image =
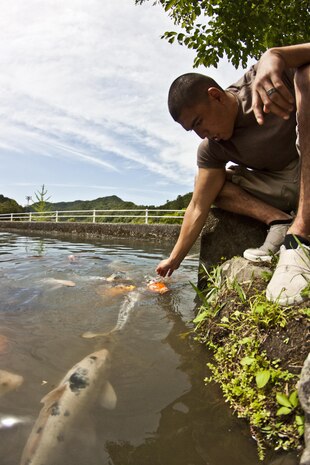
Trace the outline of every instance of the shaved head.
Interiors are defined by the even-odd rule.
[[[223,90],[212,78],[198,73],[187,73],[178,77],[172,84],[169,90],[168,97],[168,106],[170,114],[175,121],[177,122],[184,107],[190,107],[208,98],[208,88],[213,87]]]

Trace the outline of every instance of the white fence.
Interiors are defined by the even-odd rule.
[[[0,221],[12,222],[16,221],[25,222],[36,222],[40,221],[49,222],[72,222],[76,221],[81,222],[90,222],[94,223],[99,222],[110,222],[117,218],[126,219],[124,218],[138,219],[132,222],[142,222],[148,224],[150,220],[153,222],[162,222],[159,220],[179,219],[183,219],[185,211],[184,210],[143,209],[139,210],[85,210],[63,211],[31,212],[0,214]]]

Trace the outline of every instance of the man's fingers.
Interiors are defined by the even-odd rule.
[[[291,111],[294,109],[294,98],[286,87],[281,79],[274,78],[273,80],[269,79],[261,81],[259,85],[255,86],[253,90],[252,107],[258,124],[263,124],[264,118],[264,113],[273,113],[281,118],[288,119]]]
[[[256,119],[259,125],[261,125],[264,123],[263,106],[262,101],[260,97],[260,95],[256,90],[252,95],[252,108]]]
[[[285,102],[285,105],[292,106],[294,103],[294,98],[290,91],[289,90],[283,82],[283,81],[275,76],[275,77],[272,78],[272,82],[273,86],[276,90],[276,94],[275,97],[281,99],[279,100]],[[283,105],[284,104],[280,105],[283,106]],[[266,91],[268,90],[267,88]]]

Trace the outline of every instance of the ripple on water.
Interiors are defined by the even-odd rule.
[[[0,233],[1,252],[0,259],[0,361],[4,369],[10,370],[24,377],[24,383],[18,390],[0,398],[0,411],[16,416],[30,416],[34,421],[42,406],[39,400],[59,383],[68,370],[88,354],[105,347],[111,351],[112,365],[105,375],[114,387],[118,400],[117,408],[112,411],[103,410],[96,403],[89,422],[85,413],[85,420],[78,425],[79,432],[75,442],[75,456],[67,454],[60,465],[109,465],[135,465],[149,463],[153,465],[243,465],[258,465],[255,444],[244,424],[233,416],[216,388],[203,386],[207,354],[201,348],[179,335],[186,332],[195,307],[194,292],[189,282],[197,283],[198,259],[189,258],[167,283],[170,292],[160,296],[146,290],[146,276],[154,276],[156,264],[169,252],[170,247],[123,240],[104,240],[91,243],[72,242]],[[97,292],[105,277],[120,271],[130,277],[141,296],[130,310],[124,325],[112,338],[83,339],[80,335],[87,331],[105,332],[115,328],[126,295],[114,295]],[[31,429],[29,423],[5,431],[5,440],[0,440],[0,464],[15,465],[20,461],[21,453]],[[51,280],[72,280],[76,286],[53,285]],[[91,448],[84,445],[91,442]]]

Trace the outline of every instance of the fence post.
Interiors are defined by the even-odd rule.
[[[33,221],[32,220],[32,214],[30,211],[29,216],[29,222]]]
[[[96,223],[96,210],[93,210],[93,223]]]
[[[58,220],[58,211],[56,211],[55,214],[55,221],[57,224]]]
[[[13,222],[13,213],[11,213],[11,222]]]
[[[145,224],[148,224],[148,209],[146,209],[145,212]]]

